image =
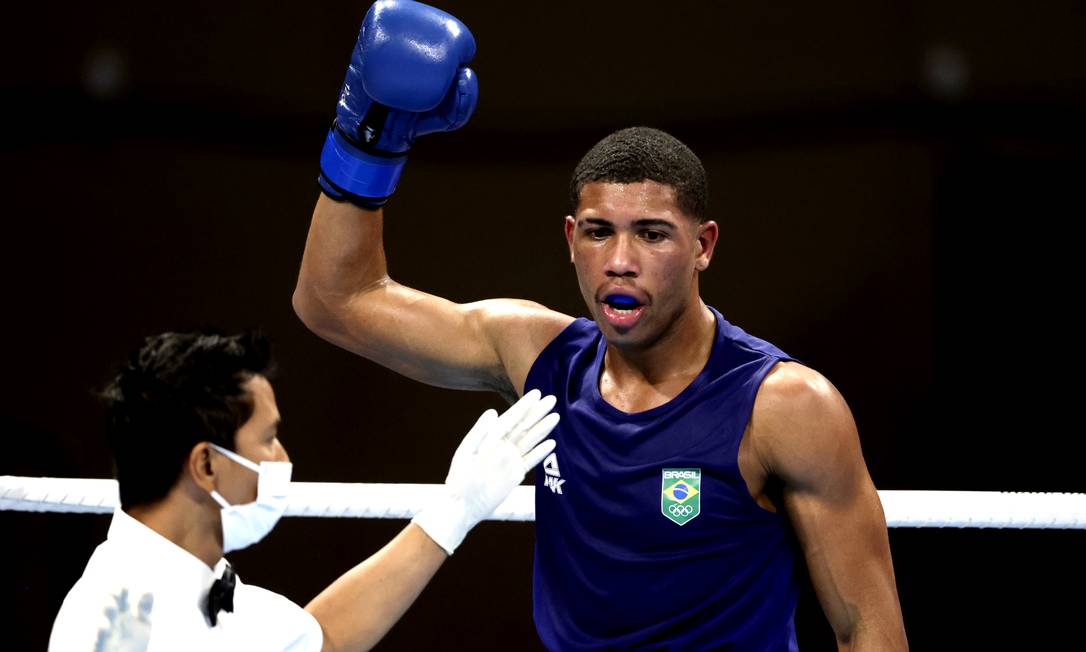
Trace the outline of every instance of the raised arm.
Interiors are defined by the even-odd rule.
[[[395,283],[387,275],[382,236],[382,205],[394,191],[414,138],[427,133],[457,129],[469,120],[478,99],[478,81],[468,65],[475,51],[474,39],[465,25],[445,12],[418,3],[385,1],[378,12],[371,9],[365,17],[337,106],[336,120],[322,152],[320,183],[323,191],[315,209],[293,302],[297,314],[311,330],[333,343],[422,382],[452,388],[497,390],[509,397],[521,393],[526,374],[537,354],[571,319],[528,301],[494,300],[460,305]]]
[[[784,507],[797,535],[819,600],[837,638],[839,649],[854,652],[877,650],[904,650],[908,649],[896,587],[883,509],[862,457],[856,425],[842,395],[822,375],[795,363],[781,363],[767,376],[759,393],[751,420],[750,439],[758,459],[767,472],[782,481]]]
[[[345,202],[337,202],[322,194],[314,212],[292,305],[308,328],[328,341],[421,382],[450,388],[495,390],[509,397],[520,394],[528,371],[536,356],[572,319],[529,301],[498,299],[460,304],[398,284],[387,276],[381,232],[383,221],[382,210],[368,211]]]

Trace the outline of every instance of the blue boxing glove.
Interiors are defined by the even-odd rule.
[[[370,209],[383,205],[395,189],[415,137],[438,131],[452,131],[466,124],[478,101],[478,84],[474,71],[466,66],[475,54],[475,38],[462,22],[445,12],[421,3],[402,0],[379,0],[366,13],[340,95],[335,122],[329,132],[321,155],[319,183],[325,194],[338,201],[348,201]]]

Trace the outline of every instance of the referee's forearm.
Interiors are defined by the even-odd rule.
[[[318,595],[305,607],[320,623],[325,635],[325,652],[351,652],[370,649],[377,644],[411,605],[447,557],[446,553],[415,524],[410,524],[378,552],[343,575]]]

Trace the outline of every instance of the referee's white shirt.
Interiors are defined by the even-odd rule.
[[[320,652],[323,641],[322,631],[314,617],[284,596],[236,581],[233,612],[220,611],[217,626],[211,627],[203,606],[212,583],[226,566],[222,559],[213,570],[200,560],[118,509],[114,513],[106,541],[97,547],[80,578],[67,595],[53,625],[49,646],[50,652],[158,652],[178,650],[205,652],[249,650]]]

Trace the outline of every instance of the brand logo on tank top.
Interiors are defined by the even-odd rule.
[[[543,460],[543,470],[546,475],[544,482],[544,486],[548,487],[553,493],[562,494],[562,485],[566,482],[561,477],[557,457],[557,453],[552,453]]]
[[[681,526],[696,517],[700,514],[701,487],[701,468],[664,468],[662,472],[661,513],[670,520]]]

